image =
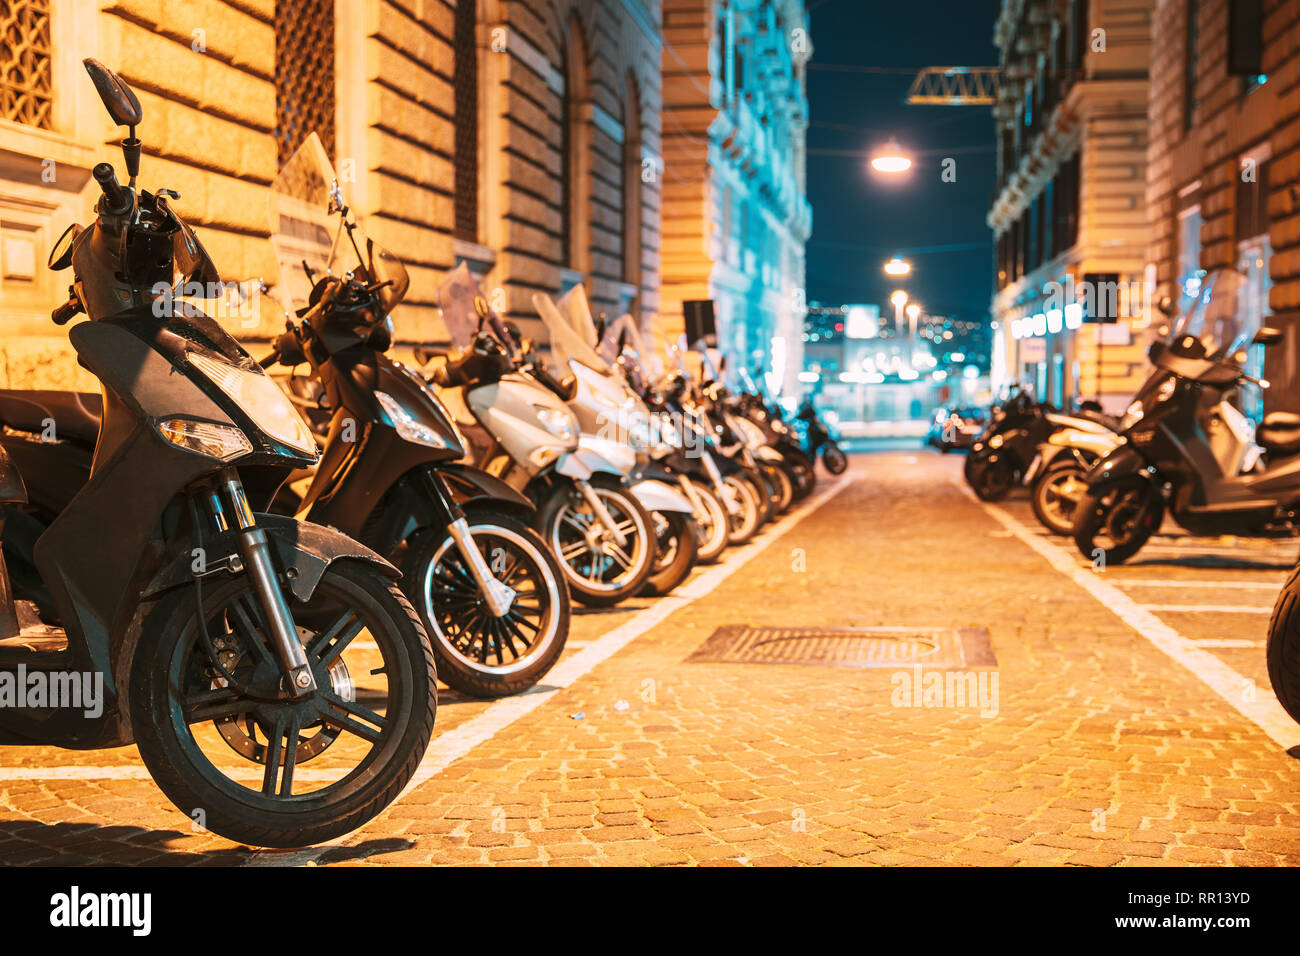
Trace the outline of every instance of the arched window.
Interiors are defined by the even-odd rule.
[[[454,14],[453,33],[454,145],[454,182],[455,212],[454,236],[475,243],[479,232],[478,213],[479,185],[478,65],[476,41],[476,0],[458,0]]]
[[[588,62],[587,47],[580,23],[574,16],[567,25],[563,54],[564,91],[561,104],[560,127],[561,170],[560,197],[561,227],[561,265],[584,274],[588,271],[590,259],[589,211],[590,205],[591,137],[587,116],[589,108]]]
[[[622,280],[635,288],[633,303],[634,309],[640,296],[642,253],[642,207],[643,195],[642,164],[642,120],[639,90],[634,75],[627,79],[623,121],[624,137],[622,156],[623,183]]]

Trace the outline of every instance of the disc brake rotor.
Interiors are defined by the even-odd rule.
[[[252,762],[265,764],[270,730],[254,713],[214,720],[214,726],[228,745],[239,754]],[[303,763],[320,755],[341,735],[341,729],[326,725],[318,720],[307,724],[299,729],[299,741],[296,750],[296,763]],[[332,694],[349,703],[356,701],[356,691],[344,660],[339,655],[328,669]],[[297,630],[304,648],[316,634],[300,625]],[[227,651],[236,654],[238,658],[244,657],[247,651]],[[219,683],[213,680],[212,689],[216,689]],[[227,669],[233,672],[234,668],[227,663]],[[313,728],[318,732],[307,736]]]

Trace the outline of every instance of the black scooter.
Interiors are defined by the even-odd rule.
[[[847,457],[830,431],[818,414],[811,400],[807,398],[796,414],[796,420],[804,424],[804,450],[810,460],[815,461],[820,452],[822,464],[830,474],[839,476],[849,467]]]
[[[1242,330],[1244,276],[1232,270],[1219,270],[1206,277],[1196,300],[1179,319],[1168,342],[1154,342],[1147,354],[1155,368],[1119,425],[1124,442],[1087,474],[1088,495],[1076,506],[1074,532],[1076,546],[1088,559],[1119,563],[1136,554],[1160,526],[1166,509],[1179,525],[1194,535],[1291,536],[1300,533],[1300,415],[1282,411],[1267,414],[1252,441],[1243,416],[1232,404],[1233,395],[1243,383],[1266,389],[1268,383],[1246,374],[1243,368],[1250,344],[1273,346],[1283,341],[1282,332],[1265,327],[1252,334]]]
[[[455,463],[468,451],[463,434],[425,380],[385,354],[392,341],[391,312],[410,284],[402,262],[362,235],[343,203],[327,156],[314,132],[285,164],[272,187],[271,236],[283,269],[279,289],[294,316],[261,365],[309,366],[312,374],[290,378],[291,394],[326,418],[323,459],[301,496],[285,485],[275,508],[345,532],[402,564],[404,589],[429,633],[441,678],[454,688],[471,696],[497,697],[531,688],[561,656],[570,626],[569,592],[556,560],[529,522],[535,509],[528,499],[501,480],[477,468]],[[305,234],[328,240],[311,249],[303,248]]]
[[[316,444],[302,419],[263,371],[218,324],[179,298],[182,282],[217,283],[220,277],[194,232],[169,206],[175,192],[138,190],[140,101],[125,82],[94,60],[83,61],[111,117],[131,131],[122,146],[130,181],[124,188],[107,162],[91,173],[103,192],[92,227],[71,226],[51,251],[50,268],[75,270],[69,300],[51,316],[61,326],[83,310],[89,318],[68,332],[80,362],[102,383],[102,414],[87,480],[22,557],[44,601],[18,601],[6,583],[0,590],[0,741],[90,749],[135,743],[160,788],[200,825],[235,841],[281,847],[304,845],[346,834],[388,806],[411,777],[427,746],[436,713],[436,681],[429,641],[394,580],[400,575],[388,561],[346,536],[315,524],[253,512],[248,496],[317,459]],[[23,455],[7,453],[0,467],[0,505],[24,508]],[[45,406],[43,437],[90,426],[74,406],[56,397]]]
[[[1002,500],[1028,473],[1040,446],[1056,427],[1048,419],[1049,407],[1036,402],[1027,390],[1015,389],[1003,404],[993,409],[988,425],[973,445],[963,467],[964,478],[979,499],[990,502]]]

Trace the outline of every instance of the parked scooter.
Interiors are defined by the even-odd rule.
[[[1085,476],[1092,466],[1117,448],[1121,440],[1117,432],[1089,420],[1082,420],[1077,425],[1058,427],[1038,449],[1038,465],[1034,470],[1037,476],[1032,483],[1030,497],[1034,513],[1042,525],[1054,534],[1067,535],[1072,534],[1075,508],[1086,492]]]
[[[542,376],[540,382],[557,384],[557,394],[577,418],[582,442],[614,442],[633,450],[632,466],[625,474],[631,490],[654,521],[658,554],[642,593],[659,596],[670,592],[685,579],[697,561],[701,533],[694,520],[698,502],[680,492],[677,477],[667,461],[673,454],[643,401],[629,388],[621,375],[596,350],[598,340],[582,285],[569,290],[558,305],[542,294],[534,294],[532,301],[546,331],[554,374]],[[541,358],[526,351],[525,360],[535,367]]]
[[[633,449],[615,442],[580,438],[578,422],[554,389],[564,392],[576,388],[576,382],[540,383],[546,369],[525,361],[517,343],[488,304],[463,262],[448,277],[439,288],[439,302],[453,348],[431,377],[457,420],[472,419],[478,427],[471,440],[473,462],[524,494],[538,507],[535,526],[559,561],[573,596],[588,606],[609,607],[637,594],[652,572],[657,552],[653,520],[622,478],[636,465]],[[416,355],[426,365],[436,356],[422,349]]]
[[[277,292],[290,318],[263,365],[308,366],[312,374],[290,379],[299,397],[315,389],[328,420],[323,459],[300,495],[285,486],[277,508],[344,532],[401,564],[404,590],[427,628],[441,678],[463,694],[494,698],[531,688],[559,658],[568,635],[570,610],[568,590],[556,559],[529,524],[535,508],[522,494],[486,472],[457,462],[467,451],[465,439],[427,381],[385,355],[392,339],[391,312],[410,284],[402,263],[362,234],[346,207],[326,153],[314,132],[285,164],[272,185],[269,204],[271,238],[281,269]]]
[[[601,338],[599,354],[621,372],[627,385],[645,404],[653,416],[653,432],[657,440],[670,447],[670,452],[660,459],[675,478],[681,491],[690,499],[699,536],[697,559],[702,563],[711,563],[718,558],[730,542],[729,508],[739,512],[742,507],[735,492],[726,485],[710,447],[710,438],[692,421],[667,409],[655,384],[662,376],[662,368],[651,369],[649,352],[635,323],[626,314],[607,328]]]
[[[1207,276],[1197,297],[1178,318],[1168,340],[1155,342],[1147,353],[1155,368],[1120,423],[1124,443],[1087,473],[1088,493],[1077,508],[1074,535],[1077,547],[1088,559],[1119,563],[1135,555],[1159,528],[1166,511],[1192,535],[1295,536],[1300,508],[1300,415],[1281,411],[1267,414],[1255,435],[1263,454],[1251,440],[1249,423],[1233,404],[1234,393],[1244,384],[1266,389],[1268,383],[1244,373],[1250,345],[1274,346],[1283,340],[1281,331],[1246,328],[1246,276],[1223,268]]]
[[[122,186],[109,162],[91,171],[102,192],[92,227],[71,226],[51,250],[50,269],[74,269],[70,298],[51,317],[60,326],[84,311],[89,317],[68,332],[81,364],[101,381],[103,411],[88,481],[59,512],[28,553],[15,555],[39,584],[44,601],[17,604],[7,585],[1,587],[0,673],[11,688],[36,676],[69,694],[7,702],[0,710],[0,740],[89,749],[137,743],[145,765],[169,799],[216,834],[247,843],[286,848],[331,839],[355,829],[389,804],[415,772],[429,740],[437,707],[434,665],[426,633],[395,583],[399,571],[383,558],[339,532],[303,521],[255,513],[248,500],[256,477],[278,483],[290,469],[316,463],[316,442],[290,403],[245,351],[215,322],[179,298],[186,282],[217,283],[220,277],[199,240],[170,204],[175,192],[138,189],[141,106],[131,87],[97,61],[83,61],[111,118],[131,131],[122,144],[129,183]],[[5,444],[25,452],[0,465],[0,503],[22,509],[26,494],[13,466],[39,486],[41,431],[24,444]],[[56,396],[42,405],[57,441],[61,423],[90,429],[78,408]],[[254,764],[253,779],[233,757]]]
[[[804,423],[805,432],[804,441],[804,448],[809,458],[815,461],[820,451],[823,466],[833,475],[840,475],[848,468],[847,458],[829,429],[819,416],[809,395],[804,401],[796,414],[796,419]]]

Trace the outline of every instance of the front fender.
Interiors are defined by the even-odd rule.
[[[301,601],[308,602],[329,565],[340,559],[351,559],[369,563],[394,580],[400,578],[401,572],[382,556],[342,533],[323,526],[278,515],[256,514],[256,528],[265,530],[276,554],[277,570],[287,573],[290,591]],[[184,548],[160,569],[144,590],[144,599],[152,599],[173,588],[190,583],[194,580],[193,564],[196,558],[193,548]],[[202,544],[204,564],[210,567],[239,552],[237,529],[206,536]]]
[[[1128,478],[1137,477],[1147,481],[1152,480],[1147,461],[1135,447],[1126,442],[1103,458],[1087,473],[1084,479],[1088,486],[1090,494],[1095,495]]]
[[[526,497],[504,481],[480,469],[465,465],[444,465],[437,469],[452,491],[457,502],[464,510],[487,506],[495,506],[528,519],[535,510],[534,504]]]
[[[631,472],[636,464],[636,451],[627,444],[587,434],[581,434],[579,442],[579,449],[572,455],[593,473],[605,473],[623,476]]]
[[[676,512],[693,513],[693,508],[689,500],[681,493],[663,482],[652,480],[642,480],[631,485],[630,492],[648,512]]]

